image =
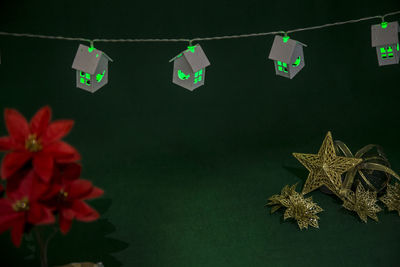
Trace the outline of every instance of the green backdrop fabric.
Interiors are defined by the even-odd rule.
[[[291,38],[309,45],[304,49],[306,66],[293,80],[275,76],[273,62],[267,59],[274,36],[199,42],[210,60],[205,85],[192,92],[172,84],[172,64],[167,61],[186,48],[187,43],[95,43],[96,47],[114,59],[109,68],[109,84],[94,94],[75,88],[75,72],[71,67],[79,42],[0,36],[1,61],[0,70],[0,108],[16,108],[29,118],[42,106],[48,104],[53,108],[53,119],[70,118],[75,120],[73,131],[65,140],[78,149],[82,156],[83,176],[105,190],[103,198],[89,202],[102,214],[100,221],[88,224],[75,222],[67,236],[59,234],[49,244],[49,261],[52,266],[81,261],[102,261],[106,267],[121,266],[177,266],[399,266],[400,232],[400,216],[386,210],[379,214],[379,222],[362,223],[358,217],[342,208],[340,201],[317,190],[309,194],[324,210],[320,215],[320,229],[299,230],[295,222],[284,222],[282,213],[270,215],[264,205],[270,196],[279,192],[284,185],[299,182],[299,191],[307,176],[307,172],[290,153],[317,153],[327,131],[332,131],[334,139],[343,140],[354,152],[366,144],[375,143],[382,145],[395,170],[400,171],[399,114],[399,65],[378,67],[375,49],[371,45],[370,26],[381,22],[377,19],[359,23],[291,34]],[[377,1],[228,1],[179,2],[175,1],[88,1],[2,1],[0,5],[0,31],[93,38],[191,38],[286,30],[388,13],[400,9],[399,0]],[[24,240],[21,249],[14,248],[7,232],[0,236],[0,266],[38,266],[37,258],[32,255],[29,240]],[[2,116],[0,122],[0,135],[7,135]],[[389,17],[388,21],[399,20],[400,15]]]

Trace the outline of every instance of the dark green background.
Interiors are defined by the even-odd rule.
[[[2,63],[0,67],[0,108],[13,107],[30,118],[39,107],[48,104],[53,108],[55,119],[72,117],[77,123],[66,140],[82,153],[83,178],[90,179],[106,192],[103,198],[90,203],[102,213],[102,219],[90,224],[75,222],[68,236],[59,235],[50,243],[49,258],[52,266],[75,261],[103,261],[106,266],[323,266],[398,266],[400,243],[400,217],[395,213],[381,212],[379,224],[371,220],[366,224],[342,208],[340,201],[317,190],[310,194],[325,211],[320,214],[320,228],[300,231],[295,223],[283,222],[281,213],[269,215],[269,209],[264,208],[267,198],[280,191],[285,184],[303,183],[308,173],[292,156],[292,152],[316,153],[327,131],[331,130],[334,138],[344,141],[354,151],[369,143],[377,143],[383,146],[395,170],[400,170],[400,144],[398,140],[399,107],[399,65],[378,67],[375,50],[371,47],[370,24],[380,23],[378,19],[360,23],[292,34],[292,38],[309,45],[305,50],[306,67],[292,80],[275,76],[272,62],[267,57],[273,40],[272,36],[242,39],[200,42],[211,63],[207,70],[206,85],[192,92],[172,84],[172,64],[167,61],[185,48],[187,43],[96,43],[97,47],[116,61],[110,65],[109,84],[94,94],[75,88],[75,72],[70,68],[80,42],[8,37],[0,36]],[[383,14],[400,9],[399,0],[377,1],[227,1],[154,2],[150,1],[54,1],[2,1],[0,7],[0,31],[95,38],[187,38],[285,30]],[[0,266],[36,266],[38,261],[31,258],[26,239],[21,249],[14,249],[8,232],[0,236]],[[7,135],[2,117],[0,129],[1,135]],[[398,15],[387,20],[400,19]]]

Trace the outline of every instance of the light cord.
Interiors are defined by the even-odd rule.
[[[25,37],[45,39],[51,39],[73,41],[78,41],[89,42],[91,47],[94,47],[94,42],[111,42],[115,43],[132,42],[189,42],[190,47],[194,41],[207,41],[214,40],[233,39],[264,36],[279,34],[283,34],[286,36],[290,33],[320,29],[335,26],[346,24],[357,23],[363,21],[375,19],[380,18],[384,23],[386,17],[393,15],[400,14],[400,10],[383,15],[379,15],[357,19],[345,21],[326,24],[322,25],[296,29],[287,31],[274,31],[262,33],[256,33],[236,35],[217,36],[211,37],[201,37],[190,39],[181,38],[165,39],[95,39],[91,39],[72,37],[41,35],[25,33],[20,33],[0,32],[0,35],[10,36],[17,37]]]

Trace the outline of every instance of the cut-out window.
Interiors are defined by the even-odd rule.
[[[192,83],[196,84],[202,80],[202,69],[200,70],[194,74],[194,82]]]
[[[90,86],[91,83],[90,82],[91,75],[88,73],[86,73],[82,71],[80,71],[80,83],[84,84],[88,86]]]
[[[288,73],[287,64],[287,63],[279,61],[277,61],[278,69],[280,71],[284,71],[282,72]]]
[[[388,46],[385,48],[386,47],[381,47],[380,50],[382,59],[392,58],[394,57],[393,48],[392,46]]]
[[[298,67],[300,64],[301,62],[301,58],[300,55],[292,65],[294,67]]]

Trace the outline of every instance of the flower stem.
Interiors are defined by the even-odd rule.
[[[57,231],[57,229],[58,228],[54,227],[54,231],[50,234],[46,240],[44,240],[42,236],[38,227],[35,227],[35,232],[36,236],[39,246],[39,251],[40,255],[41,267],[48,267],[48,262],[47,255],[48,245],[49,241],[53,238]]]

